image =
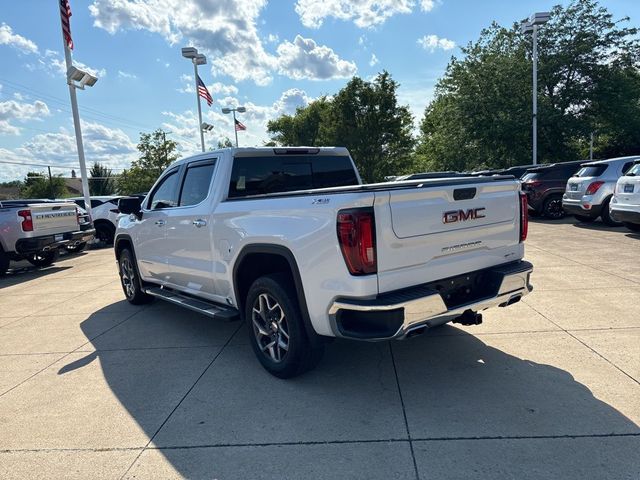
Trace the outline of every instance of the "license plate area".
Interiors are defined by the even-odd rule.
[[[570,184],[570,191],[577,191],[578,189],[578,184]]]
[[[62,241],[63,239],[63,234],[58,234],[54,235],[54,241],[59,242],[57,241]]]
[[[634,185],[632,184],[625,184],[624,187],[624,193],[633,193],[634,189]]]

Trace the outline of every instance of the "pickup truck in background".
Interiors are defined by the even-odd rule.
[[[93,238],[94,230],[90,228],[81,228],[79,221],[79,212],[74,203],[66,202],[37,202],[25,200],[0,201],[0,275],[4,274],[8,268],[11,260],[17,261],[26,259],[35,266],[41,267],[50,265],[56,260],[59,247],[78,245]]]
[[[512,305],[530,292],[531,264],[523,260],[527,226],[527,203],[519,182],[511,176],[441,178],[363,185],[346,148],[295,148],[234,148],[214,151],[179,160],[165,170],[144,200],[123,198],[119,202],[120,216],[114,244],[122,286],[129,303],[140,304],[157,297],[216,318],[245,320],[252,348],[266,370],[282,379],[298,375],[314,367],[320,360],[325,342],[332,337],[374,341],[406,338],[447,322],[480,324],[482,309]]]

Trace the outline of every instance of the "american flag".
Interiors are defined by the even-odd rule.
[[[246,126],[242,123],[239,120],[235,119],[235,131],[244,131],[246,130]]]
[[[73,49],[73,41],[71,36],[70,25],[70,18],[72,14],[69,2],[68,0],[60,0],[60,8],[62,28],[65,41],[67,45],[70,49]]]
[[[211,106],[213,102],[213,99],[207,88],[201,79],[198,74],[197,78],[198,90],[198,95],[206,100],[208,106]]]

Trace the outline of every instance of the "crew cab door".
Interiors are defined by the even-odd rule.
[[[165,247],[168,265],[166,278],[167,286],[198,295],[214,295],[211,220],[211,204],[210,199],[216,162],[214,158],[192,162],[186,165],[180,181],[178,203],[177,208],[172,209],[167,219]]]
[[[161,284],[165,283],[165,276],[167,272],[167,250],[165,245],[166,229],[169,214],[178,204],[179,167],[175,167],[164,174],[151,192],[143,205],[142,214],[136,237],[136,256],[140,272],[143,278]]]

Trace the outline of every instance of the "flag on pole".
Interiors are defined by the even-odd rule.
[[[69,2],[68,0],[60,0],[60,8],[62,28],[65,41],[69,49],[73,49],[74,47],[70,29],[70,18],[72,14]]]
[[[235,123],[235,131],[244,131],[246,130],[246,126],[238,120],[236,118]]]
[[[213,102],[213,99],[206,86],[198,75],[197,78],[198,91],[198,95],[206,100],[208,106],[211,106]]]

